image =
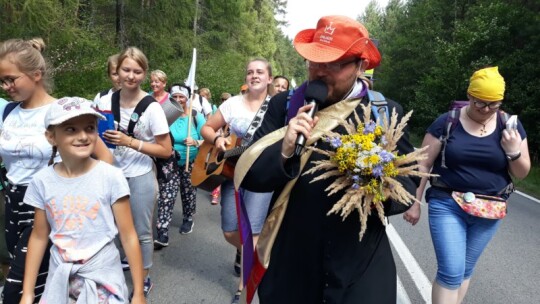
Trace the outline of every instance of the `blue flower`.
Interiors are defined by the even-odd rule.
[[[372,121],[370,122],[369,123],[365,125],[363,133],[366,134],[373,133],[375,129],[376,125],[376,123]]]
[[[381,165],[377,165],[372,168],[372,174],[373,176],[378,178],[382,176],[383,176],[383,167]]]
[[[380,138],[381,144],[385,145],[389,143],[387,141],[385,135],[382,135],[381,140]]]
[[[362,178],[358,175],[353,175],[352,178],[353,182],[356,183],[360,183],[362,182]]]
[[[353,183],[351,187],[351,188],[355,190],[359,189],[360,185],[359,187],[359,184],[355,183]]]
[[[387,152],[387,151],[384,150],[380,152],[379,155],[383,163],[387,163],[392,161],[395,157],[392,153]]]
[[[342,142],[340,138],[338,137],[333,137],[328,139],[329,142],[333,149],[334,148],[338,148],[342,146]]]

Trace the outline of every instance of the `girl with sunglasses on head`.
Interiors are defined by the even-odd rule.
[[[44,136],[45,129],[44,122],[45,115],[52,102],[57,99],[50,95],[52,88],[52,79],[50,69],[42,53],[45,47],[44,41],[40,38],[35,38],[27,41],[19,39],[6,40],[0,44],[0,86],[8,95],[12,102],[1,108],[2,118],[0,122],[0,156],[3,160],[7,170],[6,178],[9,183],[6,192],[6,240],[8,250],[13,257],[4,291],[4,303],[18,303],[21,295],[27,244],[32,228],[34,216],[34,208],[22,203],[27,186],[33,175],[46,166],[53,150]],[[112,163],[112,156],[102,141],[98,140],[93,152],[95,157]],[[35,291],[37,301],[43,290],[44,274],[47,270],[48,258],[44,258]]]

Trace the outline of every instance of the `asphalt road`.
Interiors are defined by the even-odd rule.
[[[475,269],[464,303],[514,304],[523,303],[540,303],[540,282],[538,273],[540,269],[540,204],[515,193],[511,196],[508,206],[508,214],[501,224],[496,234],[482,255]],[[422,207],[422,214],[420,222],[414,228],[399,216],[392,217],[390,221],[418,263],[430,282],[434,279],[436,272],[436,260],[429,232],[427,217],[427,205]],[[397,254],[394,253],[399,276],[412,303],[426,303],[421,296],[419,290],[414,282],[420,275],[416,273],[410,274]]]
[[[239,279],[233,275],[233,262],[236,251],[223,238],[220,226],[220,206],[211,206],[209,194],[203,191],[199,191],[197,202],[197,211],[193,233],[186,235],[179,234],[178,230],[181,223],[181,206],[178,199],[170,232],[170,246],[154,253],[154,266],[151,272],[151,276],[154,286],[149,298],[149,303],[193,304],[197,303],[214,304],[229,304]],[[509,212],[494,238],[486,249],[476,268],[465,303],[513,303],[540,303],[540,281],[538,275],[540,268],[540,204],[514,194],[509,202]],[[421,221],[413,228],[398,215],[389,220],[420,267],[420,273],[408,270],[401,258],[394,252],[399,277],[404,287],[404,291],[400,293],[398,303],[403,304],[414,303],[425,303],[418,286],[422,287],[420,277],[425,274],[429,285],[433,279],[436,271],[436,263],[426,218],[428,206],[423,206]],[[423,293],[430,293],[429,289]]]

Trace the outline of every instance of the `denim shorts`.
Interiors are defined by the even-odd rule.
[[[472,275],[476,264],[485,248],[496,232],[501,220],[487,219],[473,216],[466,213],[461,208],[449,194],[444,192],[433,189],[429,189],[426,196],[429,208],[429,223],[432,240],[435,251],[438,267],[435,281],[441,286],[448,289],[454,290],[459,288],[464,280],[469,279]]]
[[[250,222],[253,234],[260,234],[265,220],[268,213],[269,204],[273,193],[259,193],[243,190],[243,198]],[[238,224],[234,188],[233,181],[226,181],[221,186],[221,224],[223,232],[231,232],[238,231]]]

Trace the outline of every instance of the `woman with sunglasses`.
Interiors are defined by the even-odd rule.
[[[217,132],[228,124],[230,131],[240,139],[243,145],[249,144],[256,129],[262,121],[262,117],[270,99],[269,88],[272,83],[272,73],[270,64],[266,59],[259,58],[250,61],[247,65],[245,81],[248,88],[245,94],[232,97],[222,103],[216,113],[211,116],[201,130],[202,135],[206,142],[214,144],[216,148],[222,151],[226,150],[226,146],[230,144],[230,140]],[[233,181],[226,181],[221,186],[221,211],[222,229],[226,240],[237,249],[234,266],[235,272],[240,277],[241,268],[240,264],[241,258],[241,243],[239,234]],[[272,193],[258,193],[241,190],[253,234],[255,244],[261,231],[267,212]],[[243,286],[241,281],[238,290],[233,298],[233,303],[238,303]],[[254,123],[257,118],[261,119],[258,123]]]
[[[426,193],[426,200],[428,204],[430,230],[438,265],[437,273],[432,289],[433,304],[448,303],[454,304],[463,302],[472,274],[481,254],[497,230],[501,220],[486,214],[476,213],[472,215],[466,211],[471,207],[461,207],[466,203],[478,202],[477,199],[488,196],[507,200],[512,190],[512,177],[521,179],[526,177],[531,167],[525,130],[518,120],[515,126],[506,127],[502,118],[503,114],[499,109],[503,102],[505,83],[496,66],[477,71],[472,75],[468,89],[469,104],[458,111],[454,128],[447,128],[450,121],[448,117],[454,111],[441,115],[428,129],[421,146],[428,146],[428,158],[420,163],[420,169],[425,172],[431,172],[440,176],[431,180],[431,186]],[[416,202],[404,215],[404,219],[414,225],[418,222],[420,215],[420,206]],[[427,181],[424,177],[417,191],[417,199],[421,200]],[[486,209],[490,209],[491,202],[487,202]]]

